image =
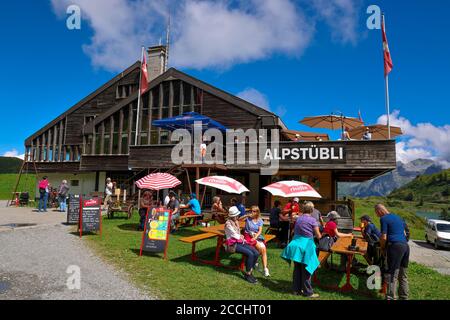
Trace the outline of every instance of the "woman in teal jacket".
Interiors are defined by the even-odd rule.
[[[321,237],[318,222],[311,214],[314,208],[313,204],[310,202],[304,205],[303,210],[303,214],[297,219],[294,230],[294,236],[292,240],[282,253],[281,257],[290,262],[294,260],[293,285],[293,290],[295,295],[303,295],[312,298],[316,298],[320,296],[312,291],[311,276],[319,266],[319,262],[316,251],[316,246],[314,242],[314,234],[319,240]]]

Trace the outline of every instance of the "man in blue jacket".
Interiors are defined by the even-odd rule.
[[[381,232],[380,244],[382,251],[386,254],[388,271],[387,269],[386,278],[385,278],[388,286],[386,296],[387,300],[393,300],[397,299],[396,288],[399,282],[398,295],[401,300],[408,300],[409,288],[407,275],[407,271],[409,260],[410,249],[408,244],[406,228],[405,222],[397,215],[390,213],[383,204],[377,204],[375,207],[375,213],[380,218]]]

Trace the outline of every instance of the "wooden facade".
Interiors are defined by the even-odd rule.
[[[176,116],[192,110],[212,118],[230,129],[287,129],[278,116],[210,85],[172,68],[150,81],[148,91],[141,96],[141,108],[137,109],[139,70],[139,61],[129,68],[31,136],[25,141],[27,160],[35,162],[38,171],[47,172],[116,172],[133,174],[142,170],[169,170],[175,166],[171,159],[172,148],[171,133],[152,126],[154,120]],[[308,159],[288,158],[279,161],[280,174],[291,174],[297,172],[322,172],[317,175],[323,177],[326,194],[333,198],[335,181],[363,181],[396,168],[395,141],[326,141],[320,142],[284,141],[282,135],[278,148],[283,149],[317,149],[342,150],[342,154],[337,159],[320,159],[313,155]],[[224,152],[224,164],[230,174],[236,172],[249,178],[250,172],[254,175],[260,172],[261,165],[248,162],[237,164],[231,159],[226,159],[226,148],[222,145]],[[247,160],[254,146],[246,145],[243,154]],[[235,142],[225,143],[227,148],[235,148]],[[138,111],[139,120],[136,132],[136,118]]]

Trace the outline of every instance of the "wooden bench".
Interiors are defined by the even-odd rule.
[[[180,238],[179,240],[185,243],[189,243],[193,245],[192,246],[191,259],[194,261],[198,260],[196,255],[195,253],[195,249],[196,243],[201,241],[217,237],[219,235],[212,233],[203,233],[199,234],[192,236]]]
[[[327,260],[328,258],[332,253],[331,252],[323,251],[319,251],[318,259],[321,267]]]
[[[184,221],[185,222],[187,221],[185,220],[194,219],[194,221],[193,225],[196,226],[197,226],[199,220],[203,218],[203,215],[201,214],[199,215],[183,215],[179,217],[176,219],[175,220],[176,229],[178,229]]]

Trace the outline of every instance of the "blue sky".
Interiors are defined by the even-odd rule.
[[[439,0],[423,1],[306,0],[250,1],[231,0],[203,1],[183,0],[179,2],[161,0],[133,2],[124,0],[70,1],[63,0],[37,1],[4,1],[0,15],[0,34],[3,41],[0,59],[2,73],[0,94],[4,133],[0,139],[0,154],[23,153],[23,140],[104,83],[138,58],[141,44],[153,45],[163,36],[165,9],[171,10],[173,18],[173,47],[171,65],[233,94],[238,94],[265,105],[279,114],[290,129],[312,130],[297,123],[302,117],[339,111],[349,116],[357,116],[359,109],[366,124],[376,123],[385,111],[383,68],[380,31],[366,29],[367,5],[378,4],[386,14],[388,39],[394,65],[390,78],[391,111],[399,110],[393,114],[393,123],[405,126],[407,135],[398,141],[399,157],[406,161],[418,157],[434,157],[443,161],[450,161],[450,85],[450,44],[448,40],[450,2]],[[82,30],[67,30],[65,8],[72,3],[80,4],[82,12]],[[204,28],[205,15],[219,27]]]

